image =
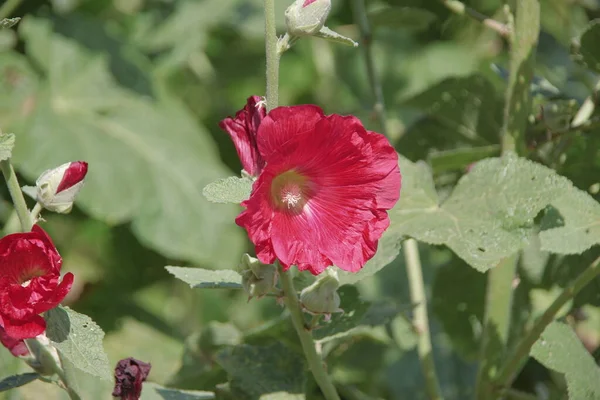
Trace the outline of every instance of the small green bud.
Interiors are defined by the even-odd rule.
[[[332,313],[344,311],[340,309],[340,297],[336,290],[340,287],[337,271],[330,266],[314,283],[302,290],[300,297],[301,304],[306,312],[316,315],[321,314],[325,314],[326,320],[330,318]]]
[[[323,27],[331,9],[331,0],[296,0],[285,12],[286,24],[288,29],[288,33],[292,36],[303,36],[312,35],[320,31]]]
[[[261,263],[258,259],[252,257],[247,254],[243,254],[240,267],[242,278],[242,286],[248,294],[250,300],[253,296],[260,298],[270,293],[275,287],[278,277],[277,269],[274,265]]]

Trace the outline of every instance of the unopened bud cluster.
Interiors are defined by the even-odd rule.
[[[343,312],[340,308],[340,297],[336,290],[340,287],[337,271],[331,267],[324,271],[314,283],[302,290],[300,297],[301,304],[306,312],[316,315],[323,314],[327,320],[330,318],[332,313]]]
[[[252,257],[247,254],[244,254],[240,265],[240,269],[242,277],[242,285],[244,289],[248,293],[249,298],[256,297],[260,298],[272,292],[276,285],[278,277],[277,269],[274,265],[261,263],[258,259]]]

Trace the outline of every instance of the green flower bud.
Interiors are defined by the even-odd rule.
[[[340,309],[340,297],[336,290],[340,287],[337,271],[330,266],[314,283],[302,290],[300,297],[301,304],[306,312],[316,315],[321,314],[325,314],[326,319],[329,319],[332,313],[344,311]]]
[[[242,277],[242,286],[248,294],[250,300],[253,296],[260,298],[270,293],[275,287],[278,278],[277,269],[274,265],[261,263],[258,259],[252,257],[245,253],[240,264],[240,268]]]
[[[297,0],[285,11],[285,15],[288,32],[291,36],[303,36],[312,35],[320,31],[323,27],[331,8],[331,0]]]

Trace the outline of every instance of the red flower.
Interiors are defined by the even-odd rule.
[[[35,225],[31,232],[11,234],[0,239],[0,326],[4,328],[6,334],[14,339],[22,339],[31,338],[43,333],[46,327],[45,321],[39,314],[56,307],[60,303],[70,290],[73,280],[73,275],[68,272],[60,282],[60,271],[62,260],[50,238],[42,228]]]
[[[23,340],[15,339],[7,335],[4,329],[0,326],[0,343],[10,351],[15,357],[29,355],[29,351]]]
[[[311,105],[280,107],[272,110],[262,122],[257,135],[257,146],[266,164],[254,185],[250,198],[241,204],[246,208],[237,218],[236,223],[245,228],[256,247],[257,257],[264,263],[272,263],[278,258],[286,269],[296,264],[300,270],[309,270],[314,274],[320,274],[327,266],[334,265],[350,272],[357,272],[376,253],[378,240],[389,225],[387,211],[398,201],[401,184],[397,153],[383,135],[366,130],[358,119],[352,116],[324,115],[319,107]]]
[[[142,382],[145,381],[150,372],[151,364],[140,361],[130,357],[119,361],[115,369],[115,387],[112,395],[121,399],[122,400],[137,400],[140,398],[142,390]]]
[[[228,117],[220,122],[219,126],[229,134],[235,146],[243,168],[247,173],[253,176],[259,175],[265,163],[258,150],[256,142],[256,137],[259,125],[266,115],[266,110],[264,106],[259,104],[261,98],[258,96],[252,96],[247,99],[247,105],[241,110],[237,112],[235,118]]]

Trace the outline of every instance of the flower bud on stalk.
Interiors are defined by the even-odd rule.
[[[331,9],[331,0],[296,0],[285,12],[286,24],[288,29],[288,33],[292,36],[302,36],[313,35],[322,29]]]
[[[64,164],[56,168],[48,170],[41,174],[36,183],[36,199],[44,208],[57,213],[69,213],[72,208],[74,200],[84,184],[84,179],[87,173],[88,167],[88,163],[81,161],[77,161]]]
[[[263,264],[257,259],[252,257],[244,253],[240,266],[242,278],[242,285],[249,296],[248,301],[253,297],[260,298],[268,294],[274,289],[278,279],[277,268],[271,264]]]
[[[302,290],[300,297],[301,304],[306,312],[315,315],[323,314],[326,320],[330,319],[332,313],[343,312],[343,310],[339,308],[340,304],[340,297],[336,290],[340,287],[337,271],[330,266],[314,283]]]

